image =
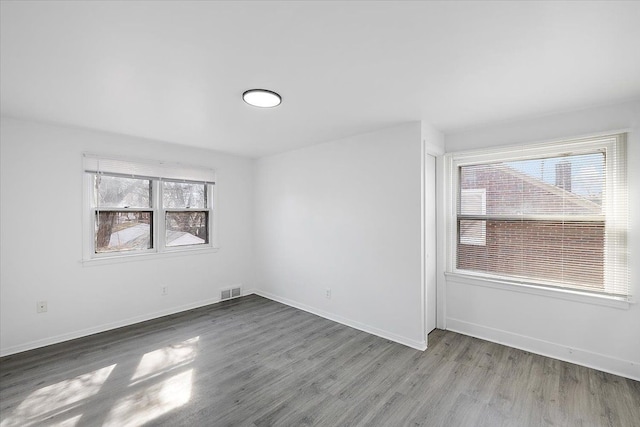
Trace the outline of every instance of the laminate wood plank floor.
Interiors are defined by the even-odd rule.
[[[640,382],[447,331],[436,330],[429,335],[429,350],[421,352],[255,295],[244,297],[0,359],[0,426],[58,425],[65,426],[342,426],[640,426]]]

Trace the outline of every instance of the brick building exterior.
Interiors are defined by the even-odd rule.
[[[604,239],[605,225],[600,204],[558,186],[552,185],[520,172],[504,164],[461,167],[460,177],[461,193],[472,192],[483,195],[482,203],[478,202],[470,207],[477,212],[465,212],[465,200],[461,200],[461,213],[486,214],[489,218],[485,221],[458,220],[457,268],[494,274],[532,278],[544,281],[560,281],[601,290],[604,276]],[[498,219],[491,219],[492,215],[502,216]],[[571,185],[563,178],[562,184]]]

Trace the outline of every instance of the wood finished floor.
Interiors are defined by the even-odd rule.
[[[433,331],[429,338],[429,349],[423,353],[252,294],[246,297],[0,359],[0,427],[33,425],[102,426],[166,425],[171,426],[501,426],[640,426],[640,382],[446,331]]]

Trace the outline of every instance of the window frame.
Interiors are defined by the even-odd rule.
[[[603,304],[619,307],[627,307],[633,296],[629,280],[627,235],[628,229],[628,196],[626,158],[626,133],[600,135],[578,139],[514,146],[506,146],[477,151],[468,151],[445,154],[445,190],[446,252],[445,275],[455,281],[505,289],[580,300],[608,300]],[[605,151],[605,187],[606,201],[604,205],[603,216],[605,220],[604,265],[604,292],[592,291],[513,276],[506,276],[457,268],[457,241],[458,237],[457,220],[473,216],[458,215],[459,193],[459,169],[463,166],[542,158],[572,154],[592,153],[597,151]],[[626,296],[610,294],[614,271],[623,272],[627,290]],[[613,233],[609,230],[611,218],[621,218],[625,225],[624,233]],[[626,256],[616,257],[612,248],[625,246]],[[537,215],[523,215],[520,219],[536,219]],[[539,215],[540,219],[549,217],[544,215]]]
[[[212,248],[212,230],[213,226],[212,213],[213,209],[212,202],[214,190],[213,185],[197,181],[170,179],[161,179],[158,184],[159,188],[158,196],[159,210],[162,220],[158,222],[161,239],[158,244],[162,244],[163,252],[171,252],[187,250],[194,250],[202,248]],[[208,239],[207,243],[192,245],[185,245],[167,246],[166,237],[166,216],[167,212],[207,212]],[[164,206],[163,198],[164,182],[178,182],[200,184],[205,185],[205,206],[202,208],[170,208]]]
[[[184,179],[176,177],[175,173],[193,171],[194,176],[199,176],[203,173],[210,175],[215,173],[202,167],[143,160],[124,159],[106,156],[100,156],[84,153],[82,158],[94,159],[114,159],[123,163],[138,164],[158,171],[174,169],[167,178],[163,178],[162,173],[152,174],[157,176],[103,172],[99,172],[107,176],[119,176],[127,178],[149,179],[151,195],[149,208],[133,208],[105,207],[104,209],[94,206],[94,191],[93,178],[97,172],[87,171],[87,166],[83,165],[82,173],[83,191],[83,250],[82,263],[121,261],[128,261],[140,259],[152,259],[161,256],[213,252],[218,252],[217,196],[216,180]],[[135,212],[133,211],[151,212],[151,230],[152,248],[129,251],[96,252],[96,215],[97,211]],[[207,211],[208,243],[192,245],[166,246],[166,240],[165,211]],[[200,183],[205,184],[205,196],[206,204],[204,208],[182,209],[164,208],[162,197],[162,181]]]
[[[145,180],[149,180],[149,202],[150,206],[146,207],[130,207],[108,206],[103,207],[93,206],[93,202],[97,199],[95,192],[95,187],[94,178],[96,174],[85,173],[88,177],[89,195],[91,231],[91,251],[95,258],[116,256],[127,253],[132,255],[149,253],[153,252],[154,247],[157,241],[155,234],[155,221],[156,213],[153,208],[153,198],[156,193],[153,184],[153,180],[147,177],[138,177],[135,179]],[[133,250],[129,251],[96,252],[96,238],[97,216],[99,212],[151,212],[150,232],[151,248]],[[133,178],[130,176],[123,176],[119,174],[102,174],[105,176],[128,178]]]

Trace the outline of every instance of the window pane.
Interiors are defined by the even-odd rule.
[[[464,166],[460,167],[460,214],[467,214],[478,209],[481,196],[463,198],[465,192],[480,191],[486,192],[486,215],[601,215],[605,181],[605,157],[603,152],[589,154],[564,156],[520,161]]]
[[[163,184],[163,206],[166,208],[206,208],[206,185],[201,183],[186,183],[166,181]]]
[[[120,177],[96,174],[94,177],[94,206],[101,207],[113,207],[122,208],[126,207],[137,208],[147,208],[151,207],[151,191],[150,180],[146,179],[141,179]]]
[[[124,251],[144,250],[152,248],[152,212],[110,211],[96,211],[95,252],[98,253]]]
[[[464,166],[459,167],[460,180],[458,217],[457,268],[545,283],[604,291],[604,269],[605,223],[602,217],[605,182],[605,157],[602,151],[590,154],[561,156],[528,160]],[[484,218],[473,218],[469,216],[479,216]]]
[[[208,212],[198,211],[200,212],[166,212],[166,246],[170,247],[177,246],[208,244]]]
[[[460,235],[457,250],[457,268],[505,276],[512,276],[546,282],[555,282],[604,291],[604,246],[605,226],[604,221],[583,221],[486,220],[486,246],[482,247],[463,243],[463,221],[459,221]]]

